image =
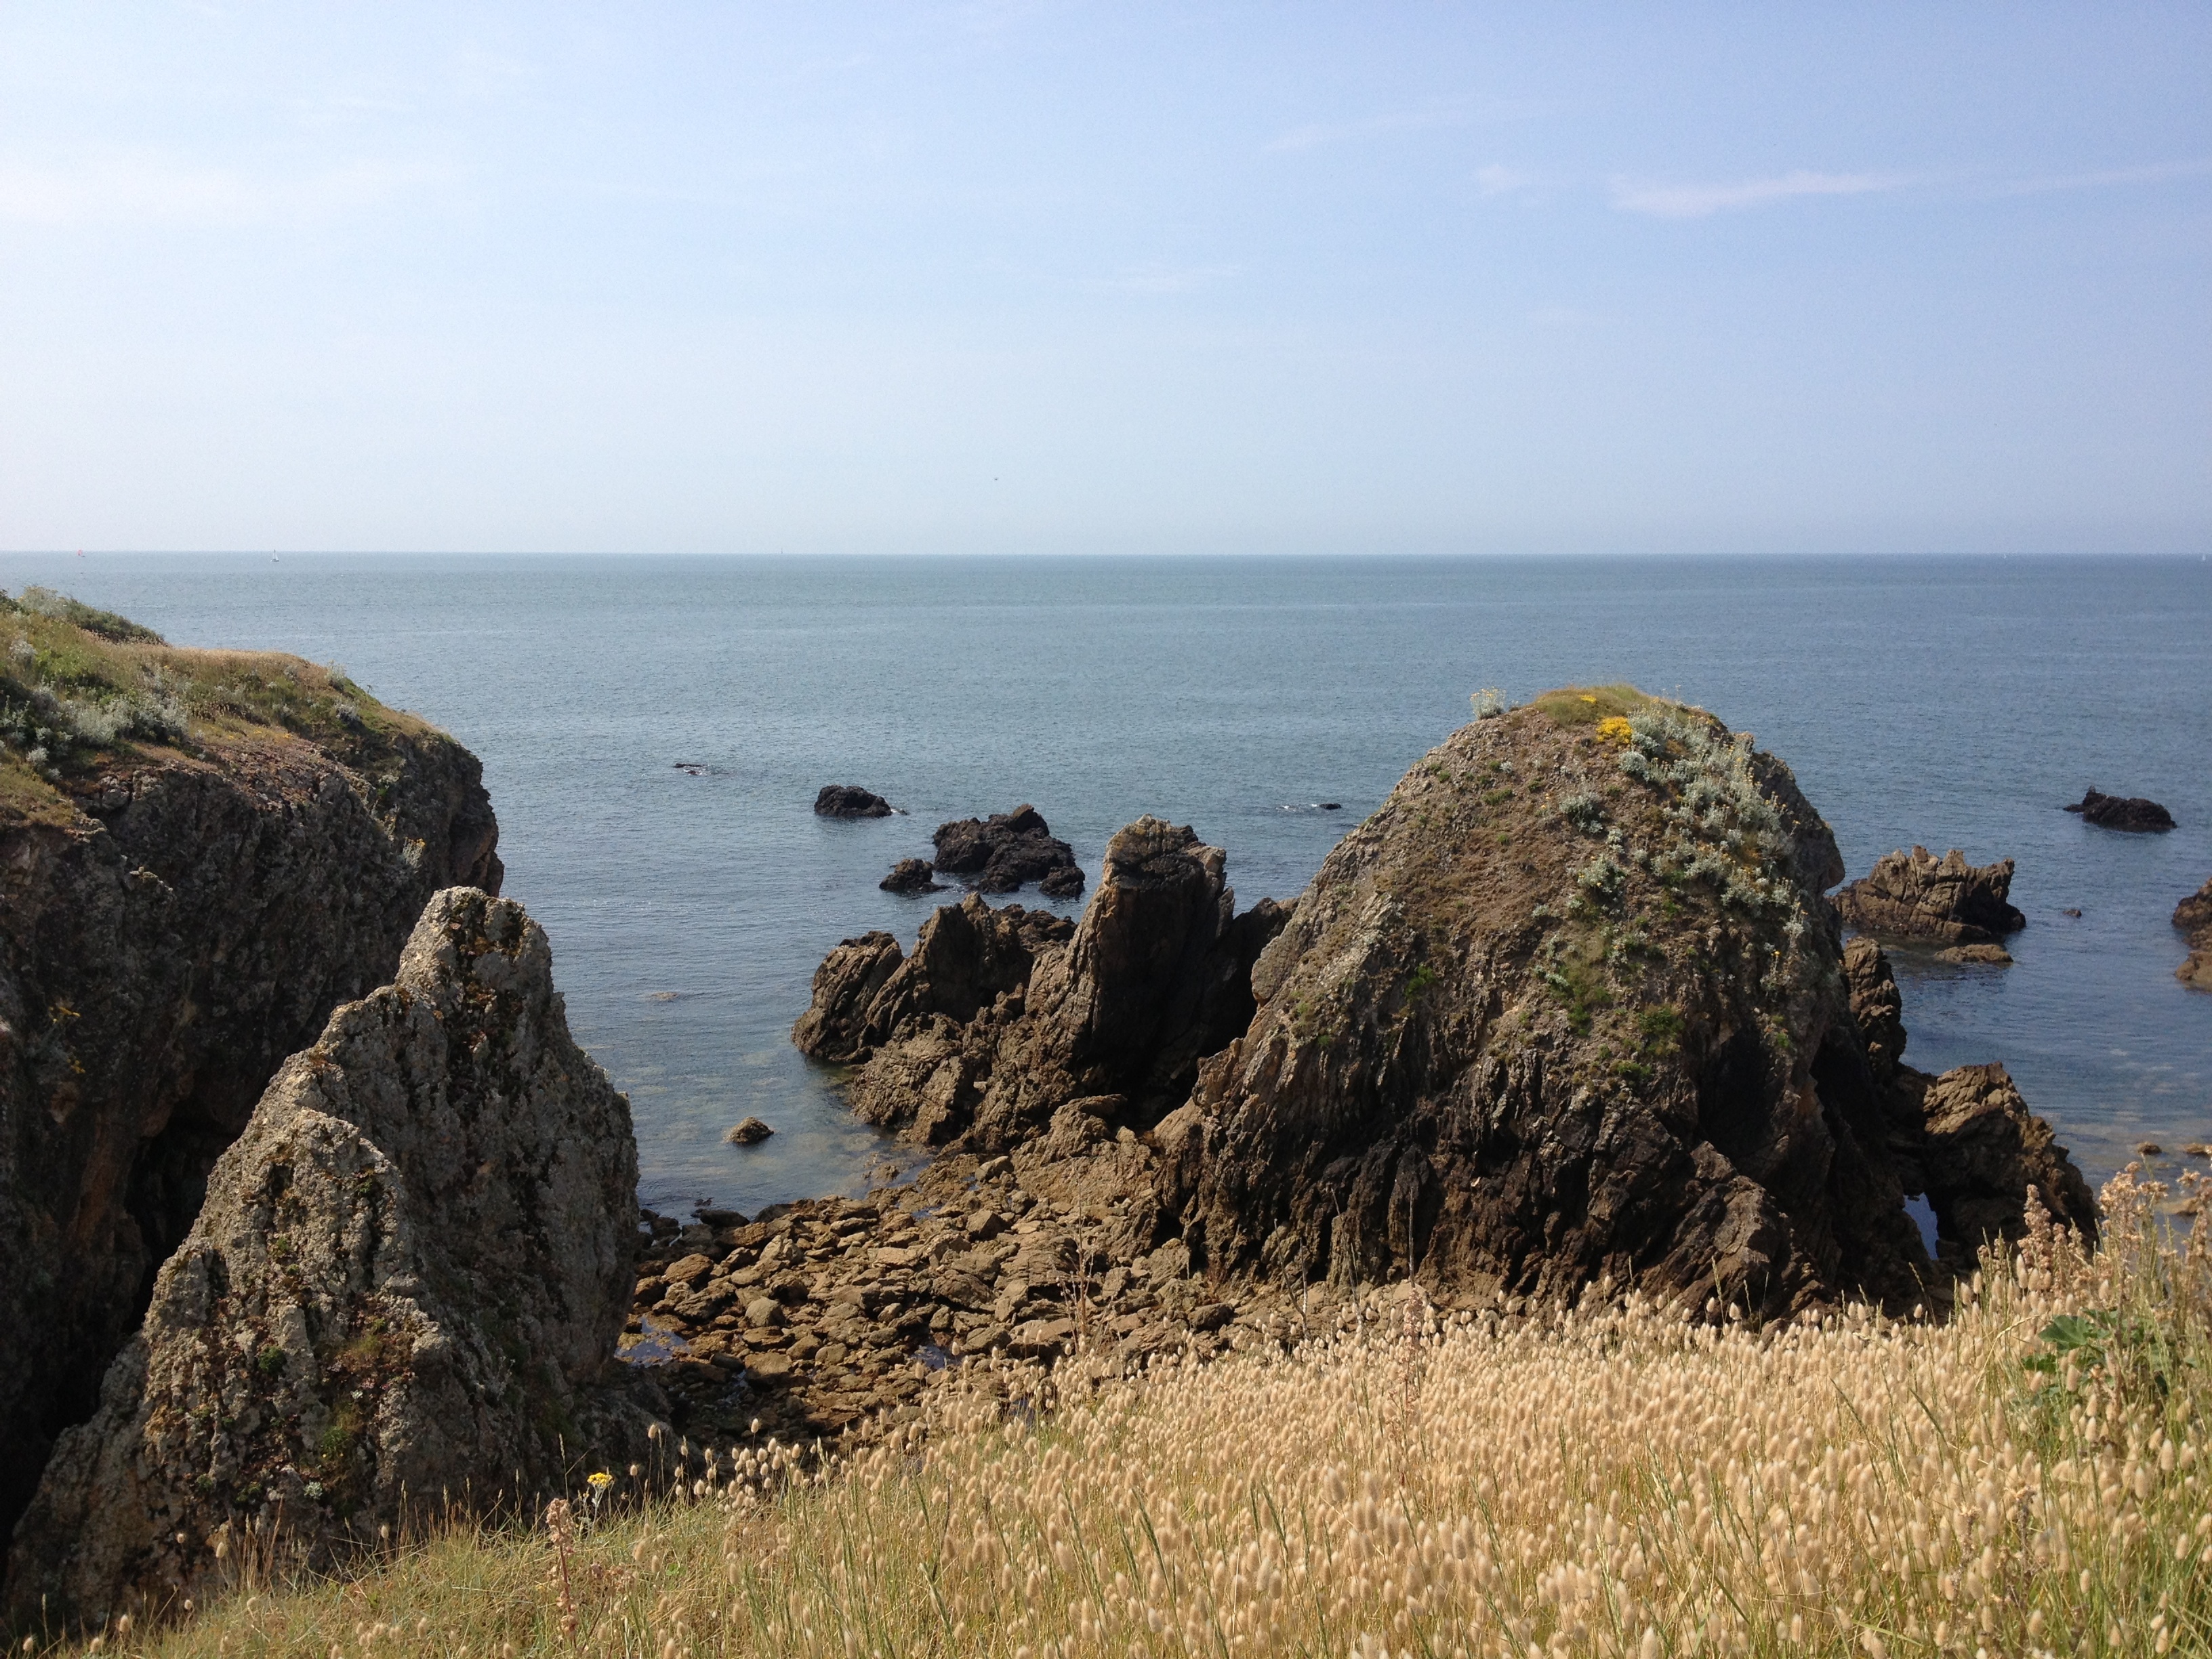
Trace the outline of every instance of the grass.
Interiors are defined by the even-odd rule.
[[[2212,1260],[2201,1231],[2177,1240],[2155,1215],[2165,1192],[2126,1175],[2106,1187],[2106,1242],[2094,1256],[2041,1226],[2015,1250],[1992,1249],[1948,1322],[1889,1321],[1856,1307],[1764,1330],[1596,1294],[1575,1310],[1443,1317],[1402,1286],[1304,1346],[1062,1395],[1041,1374],[1002,1372],[939,1390],[926,1425],[812,1472],[796,1454],[680,1447],[681,1488],[595,1514],[588,1502],[533,1532],[455,1528],[379,1559],[362,1577],[277,1589],[247,1559],[236,1589],[174,1630],[108,1632],[102,1650],[180,1658],[557,1655],[1165,1655],[1827,1656],[2148,1654],[2206,1650],[2212,1528],[2206,1472]]]
[[[1528,706],[1539,710],[1560,726],[1594,726],[1604,720],[1640,713],[1656,701],[1631,684],[1619,683],[1591,687],[1571,685],[1547,691],[1533,699]]]
[[[150,629],[35,586],[13,598],[0,592],[0,817],[60,822],[70,817],[70,793],[117,764],[167,750],[198,755],[245,739],[304,738],[356,765],[372,768],[400,740],[429,729],[415,717],[386,708],[338,669],[277,653],[192,650],[169,646]]]

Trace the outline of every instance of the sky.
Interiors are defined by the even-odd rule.
[[[0,549],[924,553],[2184,552],[2212,550],[2212,5],[1185,4],[82,4],[0,3]]]

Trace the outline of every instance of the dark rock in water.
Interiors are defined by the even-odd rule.
[[[2191,988],[2212,992],[2212,880],[2209,880],[2198,892],[2182,900],[2172,915],[2172,924],[2185,933],[2191,953],[2177,970],[2177,977]]]
[[[2083,914],[2082,910],[2077,907],[2069,907],[2062,909],[2062,914],[2072,919],[2080,919]]]
[[[757,1116],[748,1116],[727,1132],[724,1139],[729,1145],[752,1146],[765,1140],[775,1133],[775,1130]]]
[[[313,1571],[328,1571],[384,1525],[403,1528],[403,1502],[530,1514],[544,1492],[562,1490],[580,1455],[617,1461],[642,1453],[647,1422],[614,1357],[635,1285],[636,1159],[627,1102],[568,1036],[544,933],[513,902],[455,888],[432,899],[408,943],[394,983],[336,1010],[316,1044],[287,1061],[214,1171],[191,1234],[161,1271],[143,1327],[107,1373],[97,1415],[61,1436],[9,1559],[8,1604],[19,1620],[97,1620],[106,1613],[158,1614],[224,1582],[216,1547],[245,1549],[249,1522]]]
[[[2163,832],[2175,828],[2175,822],[2165,806],[2144,798],[2123,798],[2104,794],[2092,787],[2081,802],[2066,806],[2063,810],[2082,816],[2087,823],[2110,829],[2133,833]]]
[[[934,867],[939,873],[973,876],[973,886],[986,892],[1010,892],[1031,881],[1054,880],[1054,896],[1070,896],[1081,890],[1084,878],[1068,843],[1052,836],[1046,822],[1032,805],[1024,805],[1011,813],[995,814],[987,820],[967,819],[946,823],[933,834]]]
[[[1333,811],[1341,810],[1341,803],[1331,801],[1319,804],[1319,810],[1326,811]]]
[[[747,1218],[742,1212],[731,1209],[714,1207],[702,1207],[694,1212],[697,1218],[703,1224],[717,1230],[747,1225]]]
[[[893,815],[895,809],[879,795],[856,786],[828,785],[823,787],[817,795],[812,809],[815,814],[826,817],[846,818],[874,817]]]
[[[908,858],[898,860],[878,885],[881,890],[901,894],[915,894],[942,890],[942,885],[935,881],[933,868],[929,861],[916,858]]]
[[[1924,1193],[1936,1215],[1941,1258],[1953,1272],[1972,1272],[1979,1245],[1993,1237],[2017,1239],[2025,1232],[2027,1194],[2031,1186],[2051,1216],[2093,1240],[2098,1236],[2094,1194],[2047,1122],[2031,1112],[2002,1065],[1966,1066],[1935,1077],[1901,1063],[1905,1040],[1894,976],[1886,956],[1872,940],[1860,938],[1847,945],[1843,963],[1853,1010],[1889,1123],[1888,1143],[1908,1191]]]
[[[2025,926],[2025,916],[2008,902],[2014,862],[2008,857],[1985,866],[1969,866],[1960,849],[1953,848],[1940,860],[1917,845],[1909,852],[1895,852],[1880,858],[1869,875],[1838,890],[1833,901],[1844,925],[1880,938],[1931,941],[1947,945],[1995,944]]]
[[[2011,965],[2014,959],[2003,946],[1993,944],[1970,944],[1947,947],[1935,952],[1936,960],[1955,964]]]
[[[318,1036],[332,1009],[385,983],[430,895],[456,883],[498,889],[497,827],[474,756],[425,723],[356,694],[351,722],[316,729],[254,725],[242,711],[193,729],[187,750],[130,746],[84,762],[47,809],[27,811],[25,796],[0,790],[0,1540],[28,1502],[56,1433],[94,1413],[108,1365],[137,1328],[159,1267],[191,1229],[215,1160],[240,1133],[278,1066]],[[304,690],[309,665],[290,658],[239,653],[232,671]]]
[[[1038,882],[1039,891],[1042,896],[1052,898],[1067,898],[1080,896],[1085,885],[1085,878],[1080,868],[1070,863],[1049,871]]]

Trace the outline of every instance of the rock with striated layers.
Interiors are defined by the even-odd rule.
[[[2067,805],[2063,810],[2081,815],[2086,822],[2097,826],[2130,833],[2154,833],[2169,831],[2177,826],[2167,808],[2146,798],[2111,796],[2090,788],[2081,801]]]
[[[1239,1040],[1201,1064],[1191,1102],[1158,1126],[1162,1206],[1209,1273],[1368,1282],[1412,1275],[1441,1297],[1569,1297],[1599,1278],[1696,1306],[1714,1295],[1774,1314],[1860,1291],[1893,1300],[1914,1295],[1929,1265],[1904,1206],[1878,1094],[1839,971],[1840,942],[1820,891],[1842,874],[1832,837],[1783,765],[1704,712],[1613,687],[1560,692],[1462,729],[1413,768],[1378,811],[1334,850],[1251,976],[1257,1012]]]
[[[2212,992],[2212,880],[2209,880],[2198,892],[2182,900],[2172,915],[2173,926],[2183,931],[2191,947],[2191,953],[2176,972],[2176,976],[2191,988]]]
[[[1237,917],[1221,850],[1203,845],[1191,830],[1146,817],[1117,833],[1107,848],[1104,877],[1079,924],[1012,907],[994,911],[976,896],[934,913],[911,956],[883,970],[896,945],[883,935],[842,945],[817,974],[815,1002],[793,1034],[801,1048],[823,1058],[864,1060],[848,1086],[860,1114],[933,1143],[989,1152],[1040,1146],[1049,1162],[1089,1158],[1103,1147],[1112,1169],[1081,1177],[1089,1191],[1126,1193],[1149,1187],[1148,1152],[1131,1151],[1118,1132],[1147,1130],[1187,1097],[1200,1057],[1228,1042],[1250,1017],[1249,965],[1288,913],[1267,900]]]
[[[1907,1194],[1924,1194],[1936,1218],[1940,1259],[1953,1272],[1972,1272],[1979,1246],[1992,1238],[2018,1239],[2025,1232],[2027,1196],[2031,1188],[2052,1218],[2094,1240],[2099,1232],[2094,1194],[2047,1122],[2032,1112],[2002,1064],[1969,1065],[1933,1077],[1901,1062],[1906,1037],[1894,975],[1887,957],[1872,940],[1859,938],[1850,942],[1843,958],[1851,1006],[1881,1095],[1890,1149]]]
[[[8,1600],[14,1614],[96,1621],[109,1613],[160,1613],[225,1583],[218,1540],[240,1552],[250,1524],[316,1569],[410,1518],[404,1504],[486,1511],[530,1502],[595,1450],[624,1455],[646,1427],[613,1358],[634,1285],[636,1158],[627,1103],[569,1036],[544,934],[515,904],[468,888],[435,895],[408,941],[395,982],[333,1012],[318,1042],[288,1060],[214,1170],[193,1229],[160,1273],[143,1327],[108,1372],[98,1414],[61,1437],[9,1560]]]
[[[1909,852],[1894,852],[1878,860],[1869,875],[1838,890],[1834,902],[1845,926],[1879,938],[1902,940],[1924,940],[1951,946],[2000,944],[2004,936],[2025,926],[2025,916],[2008,902],[2014,862],[2008,857],[1985,866],[1971,866],[1956,848],[1939,860],[1917,845]]]
[[[971,877],[974,887],[984,892],[1010,892],[1034,881],[1050,896],[1066,897],[1081,893],[1085,878],[1068,843],[1052,836],[1045,819],[1032,805],[1023,805],[1011,813],[993,815],[988,821],[960,820],[942,824],[933,836],[936,872]]]
[[[497,828],[474,756],[418,719],[381,706],[337,672],[275,654],[191,651],[147,641],[92,612],[92,625],[15,609],[0,595],[0,707],[55,701],[42,677],[50,659],[68,663],[73,699],[100,673],[140,708],[135,736],[83,737],[40,776],[14,750],[0,747],[0,1537],[27,1504],[55,1434],[97,1407],[101,1376],[143,1314],[156,1269],[191,1226],[211,1165],[238,1133],[284,1057],[312,1042],[333,1008],[389,980],[413,923],[434,890],[457,884],[498,888]],[[157,720],[142,705],[157,694],[171,701]]]

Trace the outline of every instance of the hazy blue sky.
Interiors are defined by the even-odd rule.
[[[0,4],[0,547],[762,550],[2200,550],[2212,546],[2212,6],[702,5]]]

